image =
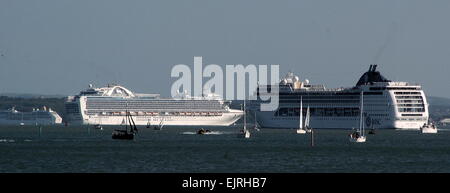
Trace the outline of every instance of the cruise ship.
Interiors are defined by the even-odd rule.
[[[0,111],[0,125],[53,125],[60,124],[62,123],[62,119],[58,114],[58,113],[49,108],[44,107],[41,109],[35,109],[34,108],[32,112],[22,112],[18,111],[13,107],[12,109]]]
[[[329,89],[322,85],[316,85],[310,84],[308,80],[300,81],[299,77],[290,72],[279,82],[279,106],[277,110],[273,111],[262,111],[258,108],[260,103],[265,103],[258,96],[268,95],[271,85],[263,85],[259,86],[256,92],[257,100],[252,101],[253,110],[255,111],[259,125],[265,128],[298,128],[299,124],[300,99],[303,101],[303,114],[308,106],[310,109],[310,127],[320,129],[347,129],[358,128],[360,117],[360,113],[359,109],[361,94],[364,95],[363,119],[366,128],[381,129],[418,129],[428,121],[429,116],[427,99],[420,85],[403,82],[397,82],[386,79],[377,69],[377,65],[370,65],[369,70],[363,74],[355,86],[347,88]],[[258,92],[265,88],[264,92]]]
[[[120,125],[126,122],[124,118],[127,111],[132,115],[136,125],[169,126],[228,126],[233,124],[242,117],[243,113],[241,110],[231,109],[229,106],[231,102],[225,101],[216,95],[210,94],[200,97],[191,97],[185,93],[181,93],[179,99],[169,98],[171,99],[161,98],[159,94],[144,94],[134,93],[121,85],[107,85],[106,87],[94,88],[91,84],[88,89],[81,91],[77,96],[69,96],[65,104],[66,114],[67,120],[69,124],[92,125]]]

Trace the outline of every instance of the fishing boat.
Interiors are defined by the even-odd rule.
[[[362,143],[366,142],[366,137],[364,133],[363,115],[363,95],[365,93],[361,92],[360,107],[360,112],[359,129],[355,131],[353,127],[354,132],[350,134],[349,135],[349,141],[351,142]]]
[[[238,136],[238,137],[243,138],[250,138],[250,134],[251,135],[248,129],[247,130],[246,116],[247,112],[246,111],[246,103],[244,99],[243,112],[244,110],[243,114],[244,122],[243,127]]]

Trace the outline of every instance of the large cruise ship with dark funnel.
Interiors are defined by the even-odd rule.
[[[370,65],[369,70],[363,74],[354,87],[348,88],[328,89],[321,85],[311,85],[308,80],[302,81],[292,73],[288,73],[279,83],[279,108],[275,111],[261,111],[257,108],[262,101],[260,99],[253,101],[253,105],[259,125],[266,128],[298,128],[299,122],[300,102],[302,99],[303,105],[303,113],[306,113],[306,109],[310,107],[310,127],[320,129],[347,129],[358,128],[360,117],[360,97],[363,92],[364,97],[363,120],[366,128],[383,129],[418,129],[428,121],[429,116],[427,99],[420,85],[403,82],[397,82],[389,80],[382,75],[377,69],[377,65]],[[264,89],[270,89],[271,85],[262,85],[258,87],[257,96],[264,95],[258,91]]]

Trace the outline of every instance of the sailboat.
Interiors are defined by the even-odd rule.
[[[154,126],[154,130],[162,130],[162,129],[164,126],[164,118],[161,118],[161,120],[158,127],[156,126]]]
[[[311,133],[312,129],[310,126],[310,109],[308,105],[307,110],[307,112],[305,120],[305,125],[304,130],[309,133]]]
[[[368,134],[374,135],[375,133],[376,135],[375,129],[373,124],[372,122],[372,127],[369,131]]]
[[[366,137],[364,132],[363,115],[363,101],[364,97],[363,96],[363,92],[361,92],[360,112],[360,116],[359,129],[355,131],[349,135],[349,140],[350,142],[354,142],[361,143],[366,142]]]
[[[238,137],[243,138],[250,138],[250,133],[246,126],[246,103],[244,99],[244,116],[243,114],[244,119],[244,123],[243,128],[239,134]]]
[[[117,139],[130,140],[134,139],[135,133],[137,133],[138,130],[133,119],[131,115],[127,109],[126,114],[126,116],[124,120],[125,122],[125,130],[119,130],[117,129],[113,131],[112,135],[112,139]],[[128,130],[128,125],[129,123],[130,131],[128,131]]]
[[[101,118],[99,118],[99,123],[95,125],[94,126],[95,129],[99,130],[103,130],[103,128],[101,124]]]
[[[149,118],[146,126],[146,128],[150,128],[151,126],[150,120]]]
[[[254,126],[254,130],[259,131],[260,131],[259,124],[258,126],[256,111],[254,113],[254,119],[255,121]]]
[[[300,106],[299,115],[300,113],[299,122],[299,127],[296,131],[297,134],[306,134],[306,130],[303,127],[303,109],[302,98],[301,96]]]

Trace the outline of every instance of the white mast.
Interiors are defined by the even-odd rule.
[[[360,101],[361,99],[360,106],[361,104],[360,109],[360,132],[363,137],[364,135],[364,131],[363,116],[363,98],[364,100],[363,93],[364,93],[362,90],[361,94],[361,98]]]
[[[302,101],[302,97],[301,95],[300,108],[300,112],[299,110],[300,114],[300,124],[299,122],[300,126],[299,124],[299,129],[303,129],[303,118],[302,107],[303,109]]]
[[[125,127],[127,131],[128,123],[128,112],[129,114],[128,109],[128,100],[126,103],[126,112],[125,121],[125,125],[127,127]]]
[[[243,128],[245,132],[246,130],[246,102],[244,98],[244,107],[243,105],[244,109],[244,128]]]

